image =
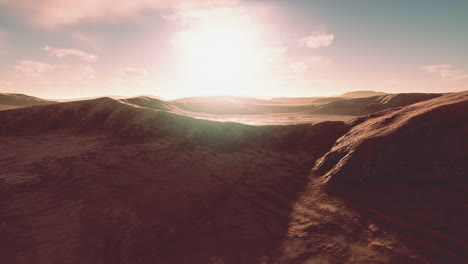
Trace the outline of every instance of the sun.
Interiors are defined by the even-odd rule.
[[[262,71],[265,67],[265,59],[263,52],[260,27],[251,20],[238,18],[217,18],[202,21],[192,28],[178,33],[173,41],[178,50],[178,74],[182,88],[198,95],[248,95],[254,89],[259,87],[263,77]]]

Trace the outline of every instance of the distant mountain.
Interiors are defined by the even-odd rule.
[[[276,103],[295,104],[310,104],[319,99],[325,98],[323,97],[274,97],[276,98],[272,98],[268,101]]]
[[[142,107],[149,108],[157,110],[170,111],[174,110],[175,107],[169,102],[158,99],[154,97],[142,96],[138,96],[140,97],[135,97],[124,99],[122,99],[119,101],[135,105]]]
[[[223,116],[248,115],[254,116],[270,114],[286,114],[301,113],[309,116],[324,117],[313,120],[343,120],[347,116],[355,116],[368,114],[395,107],[400,107],[441,96],[441,94],[415,94],[387,94],[379,96],[356,98],[334,97],[282,98],[264,99],[247,97],[229,96],[218,96],[190,97],[167,101],[155,96],[141,96],[126,98],[120,96],[116,96],[111,99],[117,100],[141,107],[171,112],[178,114],[201,118],[205,116],[219,116],[221,119]],[[56,103],[58,102],[20,94],[1,94],[0,99],[0,110],[12,109],[30,106]],[[85,101],[91,99],[83,98],[69,100],[73,101]],[[300,119],[293,117],[284,117],[290,120]],[[304,123],[311,119],[303,118]],[[340,118],[331,118],[332,115]],[[353,94],[361,93],[360,91]]]
[[[351,115],[365,115],[391,108],[405,106],[431,99],[441,96],[443,94],[407,93],[409,94],[402,93],[400,94],[387,94],[379,96],[368,97],[348,99],[340,100],[321,105],[313,112],[316,114]]]
[[[205,97],[196,97],[184,98],[171,101],[169,102],[176,107],[185,111],[218,115],[254,115],[272,113],[286,113],[306,111],[311,111],[316,108],[314,105],[304,104],[286,104],[274,102],[268,100],[246,97],[224,96],[207,96]]]
[[[128,96],[112,95],[108,95],[104,96],[100,96],[82,97],[66,99],[52,99],[58,102],[65,102],[80,101],[91,100],[100,98],[107,97],[114,99],[124,99],[129,98]]]
[[[339,97],[352,98],[357,98],[370,97],[382,95],[383,95],[387,94],[383,92],[369,91],[354,91],[352,92],[348,92],[341,95],[339,95]]]
[[[46,100],[36,97],[26,95],[22,94],[6,93],[0,93],[0,110],[5,110],[18,108],[25,107],[40,105],[44,105],[57,103],[56,101]]]
[[[195,97],[186,97],[178,99],[173,100],[170,102],[185,103],[234,103],[263,104],[271,104],[270,100],[266,100],[261,98],[250,97],[236,96],[199,96]]]

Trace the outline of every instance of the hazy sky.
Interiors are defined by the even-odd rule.
[[[151,94],[171,98],[190,96],[223,94],[257,96],[309,96],[338,94],[353,90],[373,90],[389,92],[448,92],[468,89],[468,1],[464,0],[380,0],[322,0],[277,0],[79,0],[0,0],[0,92],[24,93],[45,98],[66,98],[105,95],[134,95]]]

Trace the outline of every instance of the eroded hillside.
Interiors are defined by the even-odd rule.
[[[275,126],[257,126],[209,121],[175,114],[171,104],[157,99],[139,98],[116,100],[108,98],[25,108],[0,112],[0,263],[359,263],[462,263],[466,258],[466,198],[466,141],[468,92],[447,95],[404,107],[390,109],[344,122]]]

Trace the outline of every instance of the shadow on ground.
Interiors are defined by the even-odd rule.
[[[346,200],[346,206],[361,215],[365,215],[384,229],[396,235],[397,239],[410,249],[418,254],[430,259],[430,263],[464,263],[468,258],[468,244],[466,239],[468,235],[468,228],[466,224],[468,220],[467,208],[468,204],[468,197],[466,193],[467,183],[462,183],[423,184],[419,183],[395,184],[378,184],[335,186],[330,192]]]

